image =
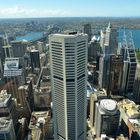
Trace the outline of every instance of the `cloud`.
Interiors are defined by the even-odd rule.
[[[17,6],[6,8],[0,8],[0,18],[11,18],[26,17],[51,17],[62,16],[66,16],[70,15],[68,11],[65,11],[57,9],[53,10],[49,9],[45,10],[47,9],[31,9],[25,8],[21,6],[17,5]]]

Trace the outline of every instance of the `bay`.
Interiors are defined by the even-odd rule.
[[[140,50],[140,29],[125,29],[125,32],[126,34],[132,32],[132,37],[135,47],[135,48],[139,48]],[[119,36],[118,34],[118,41],[121,42],[122,42],[124,34],[124,29],[119,29],[118,32]]]
[[[29,41],[34,41],[39,39],[43,37],[44,33],[43,35],[43,32],[33,32],[29,33],[23,36],[18,36],[16,37],[16,41],[26,40]]]

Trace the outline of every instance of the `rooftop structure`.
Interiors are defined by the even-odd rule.
[[[11,119],[8,117],[0,117],[0,139],[5,140],[16,140],[15,132],[14,129],[12,119]]]
[[[19,58],[6,58],[4,68],[4,77],[9,77],[18,76],[22,75],[22,70],[23,69],[19,68]]]
[[[95,107],[96,105],[95,104],[102,99],[103,99],[107,98],[107,94],[105,89],[100,89],[98,90],[92,94],[90,96],[90,124],[93,128],[94,125],[95,117]]]
[[[129,139],[131,138],[132,139],[140,139],[140,106],[135,104],[133,101],[126,99],[123,100],[118,103],[118,106],[121,114],[120,116],[121,122],[125,122],[123,123],[125,124],[121,123],[121,125],[125,125],[126,125],[128,129],[128,133],[127,131]]]
[[[125,99],[121,101],[118,103],[118,106],[120,111],[124,110],[125,112],[129,119],[130,118],[135,118],[140,117],[140,113],[139,108],[140,106],[135,104],[134,102],[128,99]]]
[[[117,113],[115,112],[118,110],[117,106],[117,102],[115,100],[109,99],[103,99],[102,101],[101,99],[100,105],[100,109],[105,112],[111,114]]]
[[[31,130],[31,134],[32,138],[36,138],[36,139],[32,139],[34,140],[38,140],[37,139],[38,136],[39,138],[42,132],[43,137],[44,137],[46,133],[48,128],[47,129],[48,125],[48,124],[50,120],[50,116],[48,111],[44,111],[42,112],[32,112],[31,121],[30,119],[29,129]],[[38,133],[39,135],[36,134]],[[35,137],[36,135],[37,137]]]
[[[13,99],[11,94],[8,94],[6,90],[2,90],[0,93],[0,117],[5,117],[9,116],[12,117],[14,125],[16,124],[17,120],[17,114],[15,105],[15,101]]]
[[[0,93],[0,107],[7,107],[7,103],[11,97],[11,94],[7,94],[7,91],[6,90],[2,90]]]
[[[131,32],[128,34],[127,35],[124,31],[124,36],[121,49],[121,54],[123,55],[124,63],[123,69],[122,88],[126,94],[133,92],[133,89],[135,77],[137,64],[137,60],[136,56],[134,43],[132,38],[132,34]]]
[[[120,112],[119,111],[117,106],[117,102],[115,100],[109,99],[102,99],[102,100],[97,102],[95,106],[95,120],[94,124],[96,136],[99,137],[100,137],[101,134],[107,134],[107,135],[115,137],[117,134],[118,129],[119,125]]]
[[[12,119],[5,117],[0,117],[0,131],[4,131],[8,130],[9,127],[12,122]]]

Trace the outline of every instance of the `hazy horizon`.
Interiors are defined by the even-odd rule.
[[[56,0],[46,0],[48,1],[43,0],[37,1],[33,0],[27,1],[29,0],[5,0],[7,1],[2,0],[1,2],[0,9],[0,18],[36,18],[41,17],[39,18],[56,17],[140,17],[140,8],[139,10],[140,1],[138,0],[133,1],[131,0],[124,1],[120,0],[114,1],[116,0],[106,0],[102,1],[92,0],[73,0],[69,1],[63,0],[60,1]]]

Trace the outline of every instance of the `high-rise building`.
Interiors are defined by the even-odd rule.
[[[8,117],[0,117],[0,139],[3,140],[16,140],[16,137],[14,128],[12,119]]]
[[[70,33],[60,34],[49,35],[50,53],[51,73],[52,91],[53,105],[54,129],[54,133],[55,139],[60,140],[85,140],[86,138],[86,103],[87,81],[87,38],[88,38],[86,34],[78,34],[75,32],[68,32]]]
[[[113,95],[117,95],[121,93],[122,76],[123,72],[123,59],[122,55],[111,55],[110,58],[110,65],[109,76],[109,80],[108,93]]]
[[[104,88],[107,89],[109,85],[109,76],[110,62],[110,56],[112,55],[102,55],[100,56],[99,65],[99,71],[98,84],[100,88]]]
[[[27,41],[11,41],[12,49],[14,58],[15,57],[23,57],[26,51],[27,47],[29,44],[29,42]]]
[[[4,58],[11,57],[13,56],[12,49],[13,48],[9,45],[5,45],[7,46],[3,46],[3,50]]]
[[[31,134],[31,136],[33,140],[36,139],[40,140],[45,139],[48,129],[50,120],[51,119],[49,111],[36,111],[38,112],[33,111],[31,117],[29,125],[29,130]]]
[[[105,54],[117,54],[118,45],[117,36],[118,36],[117,29],[113,28],[109,22],[107,29],[106,27],[106,30],[101,30],[100,35],[101,36],[100,41],[100,46],[102,47],[104,55]]]
[[[19,62],[19,58],[6,58],[5,61],[4,69],[4,73],[3,75],[6,83],[5,85],[5,89],[7,89],[7,92],[12,94],[13,97],[16,98],[18,97],[18,86],[22,85],[25,82],[24,77],[24,72]]]
[[[40,70],[40,58],[39,51],[37,50],[33,50],[30,52],[31,64],[32,72],[33,70],[34,72],[35,68],[39,68]]]
[[[98,42],[96,41],[92,41],[87,45],[89,45],[88,48],[88,62],[96,61],[96,59],[99,53],[100,55],[101,51],[101,48]]]
[[[88,42],[91,41],[92,34],[91,25],[92,24],[85,24],[84,27],[84,33],[88,35]]]
[[[131,34],[129,35],[127,35],[127,39],[126,40],[126,35],[124,35],[124,41],[122,45],[121,52],[121,53],[123,56],[124,62],[123,73],[122,84],[123,82],[122,87],[122,88],[125,94],[126,93],[131,93],[133,92],[133,88],[135,79],[135,76],[137,64],[135,49],[135,48],[132,38]]]
[[[120,113],[120,128],[121,134],[122,134],[127,137],[129,138],[127,139],[135,140],[139,140],[140,138],[140,125],[139,120],[140,120],[139,118],[140,114],[139,105],[135,104],[136,103],[131,100],[127,99],[125,99],[121,100],[119,103],[118,101],[118,106]]]
[[[97,137],[100,137],[101,134],[105,134],[109,136],[116,136],[119,125],[120,114],[117,106],[117,102],[115,100],[109,99],[104,99],[100,101],[101,102],[96,103],[95,112],[95,132]]]
[[[95,117],[95,111],[96,103],[103,99],[106,99],[107,97],[106,90],[102,89],[99,90],[94,93],[90,95],[90,123],[91,127],[94,127]]]
[[[107,29],[106,27],[105,35],[104,44],[104,49],[106,54],[113,54],[111,53],[116,54],[117,52],[118,45],[117,36],[118,36],[117,29],[113,28],[109,22]]]
[[[109,81],[110,77],[109,76],[110,73],[109,73],[111,65],[110,64],[111,55],[117,54],[118,44],[117,38],[118,34],[117,35],[117,30],[110,25],[110,22],[108,26],[106,29],[107,30],[101,31],[100,47],[101,45],[103,53],[101,57],[100,55],[99,64],[99,71],[98,84],[100,88],[102,88],[109,89],[107,88],[111,85],[109,85]]]
[[[134,85],[133,91],[134,97],[135,102],[139,104],[140,102],[140,66],[138,63],[137,67],[135,80]]]
[[[15,103],[13,99],[12,98],[11,94],[7,94],[7,91],[6,90],[2,90],[0,93],[0,117],[6,117],[10,116],[13,121],[14,125],[15,126],[17,122],[17,115]]]

